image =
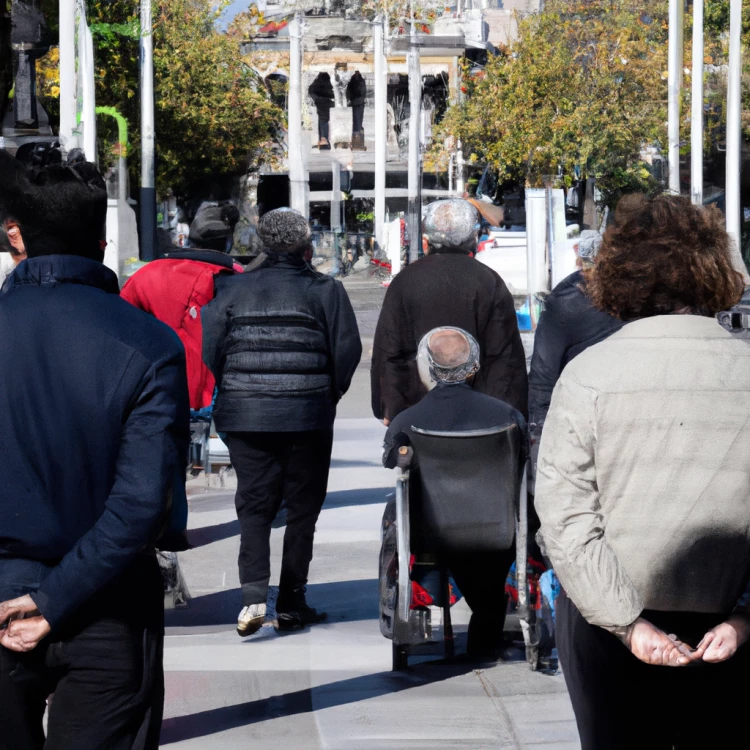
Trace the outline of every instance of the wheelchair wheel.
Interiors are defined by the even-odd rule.
[[[407,645],[394,644],[392,646],[392,671],[405,671],[408,667],[408,662],[410,651],[410,647]]]

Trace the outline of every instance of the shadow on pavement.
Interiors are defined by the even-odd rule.
[[[329,509],[385,503],[387,494],[394,491],[392,487],[335,491],[328,493],[324,506],[324,510]],[[240,531],[239,523],[236,519],[224,523],[196,528],[188,530],[188,540],[193,548],[198,548],[239,535]],[[192,498],[190,514],[198,514],[209,511],[234,510],[234,496],[224,496],[210,495],[202,505],[199,496]],[[286,510],[283,505],[272,525],[273,528],[280,528],[286,525]]]
[[[310,605],[328,613],[328,622],[378,620],[379,587],[377,578],[351,581],[312,584],[307,587],[307,599]],[[165,626],[170,627],[189,627],[213,625],[225,625],[235,627],[238,615],[242,607],[241,589],[235,588],[193,598],[188,608],[167,610],[165,614]]]
[[[414,667],[407,672],[398,673],[388,672],[361,676],[281,695],[230,706],[221,707],[184,716],[167,719],[162,724],[161,746],[211,735],[220,732],[269,720],[303,714],[374,698],[451,679],[472,672],[475,666],[465,662],[432,662]]]

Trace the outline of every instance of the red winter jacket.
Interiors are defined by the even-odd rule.
[[[198,410],[211,404],[216,380],[202,361],[202,335],[201,308],[215,297],[215,277],[241,272],[242,267],[233,263],[228,255],[216,251],[192,249],[170,253],[167,257],[153,261],[137,271],[126,283],[121,292],[121,296],[136,307],[152,315],[175,330],[185,347],[190,404],[191,409]]]

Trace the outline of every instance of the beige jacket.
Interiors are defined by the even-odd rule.
[[[540,539],[568,595],[589,622],[606,628],[630,624],[644,609],[709,613],[730,613],[750,575],[750,345],[729,335],[713,318],[675,315],[648,318],[631,323],[608,339],[587,350],[567,366],[556,387],[541,441],[536,489],[536,507],[542,523]]]

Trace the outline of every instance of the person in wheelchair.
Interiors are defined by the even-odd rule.
[[[526,446],[526,422],[520,412],[502,401],[472,389],[471,383],[479,368],[480,353],[477,341],[461,328],[444,327],[434,329],[424,336],[419,346],[418,359],[420,377],[429,392],[419,403],[400,413],[390,425],[385,438],[383,462],[387,468],[410,468],[412,475],[419,471],[419,448],[413,445],[416,432],[441,433],[469,433],[516,426],[522,435],[522,449],[519,455],[519,475],[525,462]],[[496,657],[503,646],[503,629],[506,610],[505,581],[515,557],[514,542],[506,549],[482,549],[487,544],[479,544],[473,550],[470,542],[457,549],[441,547],[438,553],[438,563],[448,569],[472,611],[468,637],[468,652],[471,657]],[[420,528],[420,513],[419,482],[410,482],[411,504],[411,542],[414,555],[434,547],[429,533]],[[449,467],[446,473],[446,483],[451,482]],[[471,513],[471,505],[467,497],[466,510]]]

